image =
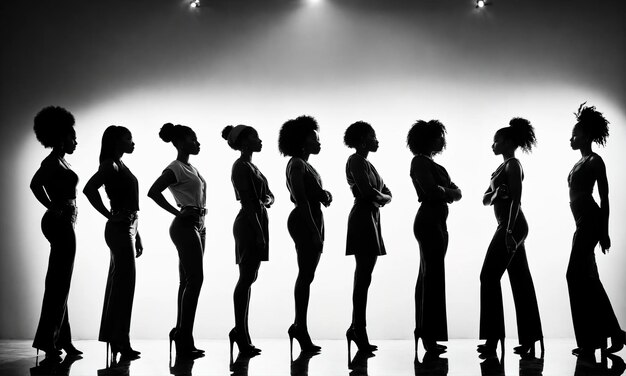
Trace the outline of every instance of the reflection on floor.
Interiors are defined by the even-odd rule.
[[[262,354],[254,357],[236,356],[231,363],[228,341],[212,340],[196,340],[196,346],[207,350],[204,357],[193,360],[170,358],[168,353],[169,347],[166,340],[133,340],[133,347],[142,352],[140,359],[134,360],[117,359],[113,362],[106,357],[105,344],[95,341],[75,341],[75,345],[84,352],[82,357],[72,359],[68,357],[59,362],[50,362],[41,355],[36,357],[30,341],[0,341],[0,376],[27,375],[96,375],[101,376],[116,375],[149,376],[170,375],[221,375],[251,376],[256,375],[318,375],[379,376],[384,375],[447,376],[464,376],[468,375],[495,376],[571,376],[622,375],[626,367],[621,357],[625,349],[615,356],[603,357],[598,351],[594,357],[578,358],[570,354],[575,344],[571,339],[547,339],[545,356],[523,358],[513,353],[512,348],[516,341],[511,339],[506,343],[504,357],[499,351],[496,357],[479,358],[475,350],[478,340],[452,340],[447,342],[448,352],[438,357],[423,353],[422,348],[416,360],[412,341],[397,340],[375,341],[380,350],[372,354],[358,352],[349,359],[345,340],[315,341],[324,348],[320,354],[294,353],[290,359],[288,339],[278,340],[256,340],[255,345],[263,349]]]

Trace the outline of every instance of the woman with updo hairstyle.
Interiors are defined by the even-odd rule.
[[[483,357],[493,355],[500,340],[503,352],[505,331],[502,294],[500,281],[505,271],[508,271],[514,302],[517,320],[518,334],[520,345],[514,348],[514,352],[521,355],[534,355],[536,341],[540,342],[542,356],[544,352],[542,329],[535,291],[527,260],[524,242],[528,233],[528,225],[521,209],[522,181],[524,176],[520,161],[515,158],[515,151],[519,148],[525,152],[530,152],[536,141],[534,129],[528,120],[521,118],[515,118],[510,121],[510,126],[498,130],[494,135],[492,150],[495,155],[502,155],[503,163],[492,173],[490,184],[483,197],[483,205],[493,205],[498,226],[487,251],[480,276],[481,285],[480,292],[480,339],[487,340],[476,349]]]
[[[167,123],[162,126],[159,135],[164,142],[173,144],[177,151],[177,158],[167,166],[149,189],[148,196],[162,208],[174,216],[169,232],[179,256],[179,273],[180,281],[177,299],[177,314],[176,325],[169,333],[170,351],[174,340],[177,356],[195,358],[203,356],[205,351],[195,348],[193,330],[197,306],[203,280],[203,258],[206,235],[205,223],[206,207],[206,182],[195,167],[189,163],[189,155],[197,155],[201,148],[194,131],[186,126]],[[168,187],[176,203],[176,208],[161,193]]]
[[[241,208],[234,222],[233,233],[235,240],[235,258],[239,268],[239,278],[234,290],[233,296],[235,319],[235,327],[230,331],[229,336],[232,358],[233,343],[236,342],[240,352],[244,354],[258,354],[260,350],[251,344],[248,325],[248,315],[250,302],[251,286],[256,281],[261,261],[268,261],[269,238],[267,209],[274,203],[274,197],[269,188],[267,180],[257,167],[252,163],[252,156],[254,152],[260,152],[263,144],[254,128],[246,125],[226,126],[222,132],[222,136],[231,148],[241,152],[240,157],[233,163],[231,177],[236,199],[241,202]]]
[[[139,204],[137,179],[121,159],[123,155],[132,153],[135,147],[131,133],[126,127],[111,125],[104,130],[99,161],[99,169],[87,182],[83,191],[93,207],[107,219],[105,230],[105,240],[110,250],[111,257],[105,293],[99,336],[98,340],[107,343],[107,351],[110,344],[114,360],[118,352],[124,359],[135,359],[141,353],[131,348],[129,336],[136,278],[135,257],[141,256],[143,249],[141,238],[137,230]],[[99,191],[103,185],[110,201],[110,209],[106,209]]]
[[[76,187],[79,179],[65,159],[65,154],[73,154],[77,145],[74,127],[75,121],[73,115],[62,107],[49,106],[42,109],[34,118],[34,130],[37,140],[46,148],[52,148],[51,152],[43,161],[31,180],[30,187],[36,199],[47,209],[41,221],[42,232],[50,244],[50,252],[40,319],[32,346],[45,352],[47,358],[60,361],[61,348],[70,356],[77,356],[83,353],[72,345],[67,304],[76,250],[75,224],[77,212],[76,205]]]
[[[410,174],[420,205],[414,221],[413,231],[420,249],[420,266],[415,291],[415,325],[414,336],[416,354],[419,337],[421,338],[425,350],[433,354],[439,354],[446,351],[446,346],[437,344],[437,341],[448,341],[445,289],[445,257],[448,246],[447,218],[449,213],[448,204],[460,200],[462,196],[461,191],[452,181],[448,173],[444,167],[434,162],[433,157],[442,152],[446,144],[446,127],[437,120],[419,120],[412,125],[407,136],[407,145],[414,156],[411,163]]]
[[[573,150],[580,150],[581,158],[570,171],[568,178],[570,205],[576,225],[568,268],[566,273],[575,336],[578,347],[571,352],[576,355],[592,355],[597,348],[605,349],[607,337],[611,337],[611,347],[605,350],[606,354],[621,351],[626,341],[626,333],[621,329],[606,292],[600,280],[594,253],[595,248],[598,242],[603,253],[607,253],[611,245],[608,228],[609,218],[609,190],[605,164],[600,156],[592,151],[592,142],[604,147],[608,134],[608,120],[593,106],[586,106],[583,102],[576,113],[577,121],[573,128],[570,144]],[[600,200],[600,207],[595,201],[592,195],[596,181]]]
[[[366,319],[367,297],[372,275],[378,256],[386,255],[386,251],[382,236],[379,208],[389,203],[392,198],[391,193],[374,167],[367,159],[370,152],[377,152],[379,143],[374,130],[370,124],[362,121],[358,121],[350,125],[346,130],[344,136],[344,143],[347,147],[355,149],[355,153],[348,157],[345,170],[347,181],[355,200],[348,218],[347,230],[346,255],[354,255],[356,263],[352,299],[353,306],[352,315],[352,322],[346,333],[349,354],[351,341],[355,342],[359,350],[369,352],[377,350],[377,346],[370,344],[366,329]]]
[[[319,128],[315,118],[308,116],[301,116],[284,123],[279,132],[278,147],[281,154],[291,157],[286,165],[286,179],[291,201],[296,205],[288,217],[288,229],[296,248],[298,268],[298,274],[294,289],[295,311],[295,320],[288,330],[288,335],[290,339],[290,347],[292,351],[294,338],[299,342],[301,350],[307,352],[320,352],[321,347],[313,344],[308,331],[307,315],[311,284],[322,253],[324,238],[324,222],[321,205],[328,207],[332,201],[332,195],[327,191],[323,189],[321,177],[308,161],[310,156],[318,154],[321,149],[318,133]]]

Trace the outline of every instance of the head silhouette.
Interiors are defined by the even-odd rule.
[[[166,123],[160,128],[159,136],[163,141],[167,143],[171,142],[179,151],[188,154],[198,154],[200,150],[200,144],[197,139],[195,132],[190,127],[182,125],[175,125],[171,123]]]
[[[492,148],[496,154],[501,154],[503,149],[509,149],[513,151],[519,147],[525,152],[530,152],[537,142],[533,127],[529,121],[523,118],[517,117],[509,121],[509,126],[499,129],[494,136],[494,143]]]
[[[232,149],[240,151],[251,151],[256,152],[260,151],[262,147],[262,143],[259,138],[258,133],[253,127],[241,124],[240,125],[234,126],[230,125],[225,127],[222,131],[222,138],[224,138]]]
[[[38,112],[34,119],[34,130],[37,140],[46,148],[61,148],[65,153],[70,153],[74,151],[76,145],[74,125],[75,125],[75,120],[72,114],[63,107],[53,106],[48,106]]]
[[[344,143],[348,148],[360,149],[375,152],[378,148],[378,141],[376,137],[376,134],[373,128],[369,123],[362,121],[357,121],[349,126],[344,133]]]
[[[416,155],[420,154],[430,156],[438,154],[445,148],[446,144],[445,135],[447,131],[444,125],[439,120],[429,120],[431,121],[417,120],[411,127],[407,136],[407,145],[412,153]]]
[[[590,145],[593,141],[599,145],[604,146],[609,135],[608,127],[609,123],[601,112],[596,110],[595,106],[585,106],[586,102],[581,104],[578,110],[575,114],[577,121],[574,127],[573,134],[579,133],[580,138],[580,142],[585,143]]]
[[[300,116],[294,119],[289,120],[283,124],[279,132],[278,146],[280,153],[286,156],[301,156],[305,154],[317,154],[320,150],[320,145],[317,133],[319,127],[315,119],[310,116]]]

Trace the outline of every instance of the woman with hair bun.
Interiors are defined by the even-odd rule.
[[[226,126],[222,132],[222,136],[231,148],[241,152],[241,156],[235,161],[232,167],[231,179],[235,192],[236,199],[241,202],[241,208],[234,222],[233,233],[235,240],[235,250],[236,262],[239,268],[239,278],[234,290],[233,296],[235,319],[235,327],[229,332],[230,348],[232,357],[233,343],[236,342],[240,352],[246,354],[258,354],[261,350],[251,344],[248,326],[248,316],[250,300],[251,285],[256,281],[261,261],[267,261],[269,245],[268,217],[266,208],[270,208],[274,201],[274,197],[269,188],[267,180],[257,167],[252,163],[252,156],[254,152],[260,152],[263,144],[254,128],[246,125]]]
[[[179,271],[180,281],[177,299],[177,313],[176,326],[169,332],[170,352],[173,340],[175,342],[177,356],[195,358],[204,356],[204,351],[196,348],[194,343],[193,332],[196,311],[200,292],[203,281],[203,256],[205,247],[206,183],[196,168],[190,164],[189,159],[190,155],[197,155],[201,149],[195,133],[192,129],[186,126],[167,123],[162,126],[159,134],[160,138],[167,143],[171,142],[177,150],[177,158],[167,166],[149,189],[148,196],[152,199],[162,208],[174,216],[169,232],[179,256]],[[177,207],[175,207],[164,197],[162,192],[168,187],[175,200]]]
[[[611,347],[606,349],[605,353],[613,353],[622,350],[626,341],[626,333],[621,329],[608,297],[600,280],[594,254],[595,247],[599,243],[603,253],[607,253],[611,245],[608,231],[609,213],[608,182],[605,165],[601,157],[592,150],[592,142],[604,147],[608,134],[608,122],[594,106],[586,106],[583,102],[576,113],[577,122],[573,128],[570,144],[573,150],[580,150],[581,158],[570,171],[568,178],[570,205],[576,225],[567,273],[567,280],[574,330],[578,348],[572,351],[574,355],[586,355],[593,354],[595,349],[605,347],[607,337],[611,337]],[[592,195],[596,181],[600,200],[599,208]]]
[[[377,152],[379,144],[374,130],[370,124],[362,121],[358,121],[350,125],[346,130],[344,136],[344,143],[347,147],[355,149],[355,153],[348,158],[346,165],[346,178],[351,191],[355,199],[348,218],[347,232],[346,255],[354,255],[356,264],[355,270],[352,300],[353,306],[351,325],[346,333],[348,345],[350,351],[350,341],[354,341],[360,351],[370,352],[377,350],[377,346],[369,343],[366,328],[366,319],[367,297],[374,267],[379,256],[385,255],[386,251],[382,236],[379,208],[391,202],[392,197],[391,193],[374,167],[367,159],[370,152]]]
[[[76,250],[76,240],[74,227],[77,213],[76,204],[76,189],[78,177],[64,158],[66,154],[73,154],[77,145],[74,127],[75,121],[73,115],[62,107],[49,106],[42,109],[34,118],[34,130],[36,137],[45,148],[52,148],[51,152],[43,161],[31,180],[30,188],[38,201],[47,209],[41,221],[42,232],[50,244],[50,252],[40,319],[32,346],[46,353],[46,358],[60,360],[61,348],[70,356],[77,356],[83,353],[72,345],[67,304]]]
[[[294,289],[295,311],[295,320],[288,330],[291,350],[294,337],[299,343],[302,351],[311,352],[319,352],[321,347],[313,344],[308,331],[307,316],[310,293],[310,286],[313,281],[323,248],[324,236],[324,222],[321,205],[328,207],[332,201],[332,195],[322,188],[322,182],[319,174],[308,161],[310,156],[318,154],[321,149],[318,133],[319,126],[314,118],[309,116],[301,116],[284,123],[279,131],[278,148],[282,155],[291,157],[286,166],[286,179],[291,201],[296,205],[288,219],[288,229],[296,248],[298,268],[298,274]]]
[[[83,192],[93,207],[107,219],[105,230],[105,240],[110,249],[111,258],[105,293],[99,340],[110,344],[114,359],[118,352],[126,359],[138,358],[140,352],[131,348],[129,336],[136,277],[135,258],[141,256],[143,249],[141,239],[137,230],[139,204],[137,179],[121,160],[124,153],[133,153],[135,146],[130,132],[126,127],[111,125],[104,131],[99,159],[100,165],[98,170],[85,185]],[[110,200],[110,210],[105,207],[98,189],[103,186]]]
[[[410,175],[420,203],[421,203],[414,222],[414,234],[419,246],[420,254],[420,267],[415,290],[415,311],[416,327],[414,333],[416,353],[419,338],[421,338],[425,350],[433,354],[446,352],[446,346],[437,344],[437,341],[448,341],[445,289],[445,257],[448,245],[448,233],[447,228],[448,204],[460,200],[462,196],[461,191],[452,181],[446,169],[433,161],[433,157],[442,152],[446,144],[446,127],[437,120],[424,121],[419,119],[411,128],[407,136],[407,144],[414,156],[411,163]]]
[[[498,341],[504,346],[505,328],[501,286],[500,281],[504,272],[508,271],[515,306],[520,346],[514,347],[514,352],[522,355],[534,354],[536,341],[540,342],[542,355],[544,350],[542,329],[535,291],[527,260],[524,242],[528,233],[528,225],[521,209],[521,201],[523,174],[521,163],[515,157],[515,152],[519,147],[525,152],[530,152],[536,141],[534,129],[528,120],[521,118],[515,118],[510,121],[510,126],[500,129],[495,133],[492,148],[494,155],[502,155],[504,161],[492,174],[490,184],[483,197],[483,205],[493,205],[498,226],[487,251],[480,276],[481,285],[480,294],[480,338],[487,341],[476,349],[485,356],[495,353]]]

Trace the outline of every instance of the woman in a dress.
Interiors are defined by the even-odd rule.
[[[103,311],[99,335],[99,340],[110,344],[114,357],[119,353],[126,359],[138,358],[140,352],[131,348],[129,336],[136,278],[135,257],[139,257],[143,251],[141,239],[137,230],[139,205],[137,180],[130,170],[121,160],[123,155],[133,153],[135,146],[130,132],[126,127],[111,125],[104,131],[99,159],[100,165],[98,170],[87,182],[83,191],[93,207],[107,219],[105,230],[105,240],[110,249],[111,257],[104,301]],[[99,191],[103,185],[110,201],[110,209],[106,209]]]
[[[267,208],[271,207],[275,199],[269,188],[267,180],[257,167],[252,162],[253,153],[262,151],[262,143],[255,129],[247,125],[226,126],[222,132],[222,136],[231,148],[242,153],[232,166],[231,179],[235,192],[235,197],[241,204],[241,208],[232,227],[235,240],[235,258],[239,268],[239,278],[233,293],[235,320],[235,326],[229,334],[232,355],[233,343],[237,343],[240,353],[258,354],[261,350],[252,345],[248,327],[248,318],[251,289],[252,284],[256,281],[261,261],[268,261],[269,239]]]
[[[419,337],[421,338],[425,351],[433,353],[443,353],[447,348],[436,341],[448,341],[445,291],[445,265],[444,261],[448,245],[448,233],[447,228],[448,204],[460,200],[462,196],[461,191],[452,181],[446,169],[433,161],[433,157],[442,152],[446,144],[446,127],[437,120],[424,121],[419,119],[411,128],[407,137],[407,144],[414,156],[411,163],[410,175],[420,203],[420,206],[415,218],[413,231],[420,248],[420,267],[415,290],[415,321],[416,325],[414,333],[416,352]]]
[[[592,106],[585,107],[583,102],[576,114],[577,122],[573,128],[570,144],[573,150],[579,150],[582,158],[575,164],[568,177],[570,205],[576,225],[567,273],[567,280],[574,330],[578,347],[572,351],[576,355],[592,354],[596,348],[605,348],[607,336],[611,338],[611,347],[605,350],[608,354],[622,350],[626,341],[626,333],[621,329],[608,297],[599,278],[594,251],[599,242],[602,253],[607,253],[611,245],[608,228],[609,214],[608,182],[605,165],[602,158],[592,150],[592,142],[604,147],[608,134],[608,120]],[[599,207],[592,195],[596,182],[600,201]]]
[[[513,350],[519,354],[534,353],[536,340],[540,342],[542,355],[544,350],[542,329],[535,291],[526,256],[525,242],[528,232],[528,225],[521,209],[521,204],[523,173],[521,163],[515,156],[515,151],[519,148],[528,153],[536,143],[534,129],[527,119],[515,118],[510,121],[509,126],[498,130],[494,136],[492,148],[493,154],[503,156],[503,162],[492,175],[489,187],[483,197],[483,205],[493,205],[498,226],[486,254],[480,277],[481,284],[480,295],[480,339],[487,340],[476,349],[485,356],[495,353],[498,341],[504,346],[505,329],[502,294],[500,281],[505,271],[508,271],[516,311],[519,345]]]
[[[179,255],[179,276],[180,280],[177,298],[177,313],[176,326],[169,332],[170,352],[173,340],[175,343],[177,356],[195,358],[203,356],[204,351],[195,347],[193,333],[196,311],[203,280],[203,258],[205,246],[206,185],[205,181],[198,171],[189,161],[190,155],[197,155],[201,149],[195,133],[190,127],[165,123],[158,134],[164,142],[173,144],[177,152],[177,158],[167,166],[149,189],[148,196],[162,208],[175,216],[168,231]],[[163,191],[169,188],[177,207],[173,206],[163,195]]]
[[[69,356],[77,356],[83,353],[72,345],[67,304],[76,250],[76,240],[74,228],[77,213],[76,206],[76,188],[79,177],[74,173],[65,159],[65,155],[74,153],[77,145],[74,127],[75,121],[73,115],[64,108],[50,106],[41,110],[34,119],[34,129],[36,137],[45,148],[52,148],[51,153],[42,161],[41,165],[34,175],[30,184],[30,188],[36,198],[47,210],[41,221],[42,232],[50,244],[50,252],[40,319],[33,343],[33,347],[46,353],[46,358],[59,360],[62,348]]]
[[[313,281],[323,248],[324,236],[324,222],[321,205],[329,206],[332,201],[332,195],[322,187],[321,177],[309,162],[310,155],[317,155],[321,149],[318,133],[319,128],[315,119],[309,116],[301,116],[297,118],[289,120],[282,125],[279,134],[278,146],[281,154],[291,157],[286,166],[286,179],[291,201],[296,205],[288,219],[288,229],[291,236],[294,241],[297,255],[298,273],[294,289],[295,311],[295,320],[288,330],[291,349],[294,337],[299,343],[302,351],[313,352],[319,351],[322,347],[314,345],[308,332],[307,315],[310,292],[310,286]]]

